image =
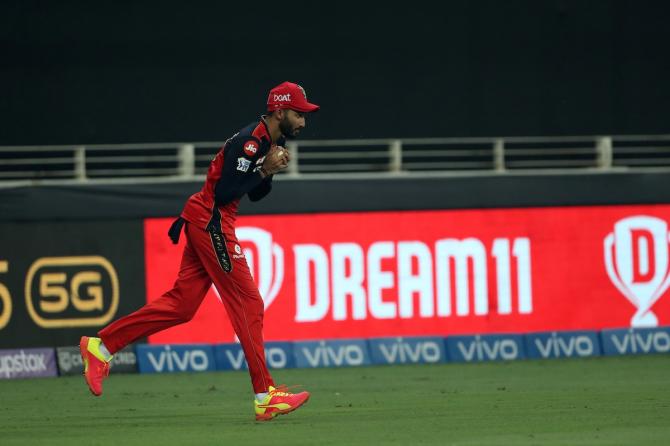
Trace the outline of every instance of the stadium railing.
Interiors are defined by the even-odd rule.
[[[670,170],[670,135],[621,136],[515,137],[493,138],[435,138],[300,140],[290,141],[287,145],[292,154],[292,163],[282,177],[291,178],[337,177],[431,175],[479,175],[517,173],[574,173],[599,171]],[[124,182],[200,180],[205,174],[210,161],[222,146],[223,142],[194,142],[190,143],[113,144],[91,145],[27,146],[0,146],[0,185],[104,182]]]

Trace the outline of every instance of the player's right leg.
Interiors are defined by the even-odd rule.
[[[181,323],[189,321],[196,312],[212,283],[205,269],[188,241],[182,259],[178,277],[172,289],[133,313],[117,320],[101,330],[98,338],[83,336],[80,342],[80,349],[84,366],[84,377],[92,393],[97,396],[102,395],[102,382],[107,376],[112,355],[136,340]]]
[[[245,355],[247,362],[253,389],[256,396],[254,400],[256,421],[269,421],[278,415],[292,412],[306,403],[310,396],[309,392],[290,393],[285,386],[276,386],[266,364],[262,327],[263,329],[264,305],[263,300],[253,279],[247,263],[243,256],[228,257],[233,267],[226,270],[220,261],[210,234],[204,231],[188,231],[188,236],[200,258],[203,265],[208,271],[215,284]],[[239,252],[238,241],[230,228],[225,235],[228,252]]]
[[[256,421],[271,421],[274,417],[292,412],[300,407],[308,401],[310,397],[310,393],[306,391],[295,393],[289,392],[287,386],[279,386],[277,387],[269,386],[267,394],[264,398],[260,399],[256,398],[254,401]]]

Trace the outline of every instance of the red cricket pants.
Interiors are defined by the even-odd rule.
[[[266,365],[262,333],[264,309],[264,304],[244,257],[229,257],[232,267],[231,272],[225,272],[215,251],[210,233],[186,222],[184,231],[187,241],[177,279],[172,289],[133,313],[115,321],[100,331],[99,335],[110,352],[115,353],[136,340],[181,323],[191,320],[213,282],[216,286],[245,354],[253,387],[255,393],[267,392],[269,386],[274,385],[272,378]],[[235,247],[238,243],[233,228],[223,229],[228,253],[235,253]]]

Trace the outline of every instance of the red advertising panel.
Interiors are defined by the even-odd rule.
[[[520,332],[638,326],[670,325],[669,205],[649,205],[513,209],[344,213],[239,217],[236,236],[266,303],[265,338],[271,340]],[[155,298],[171,288],[178,270],[184,237],[176,248],[166,234],[172,219],[147,219],[145,225],[147,301]],[[193,321],[151,336],[150,342],[231,342],[235,337],[217,293],[211,289]]]

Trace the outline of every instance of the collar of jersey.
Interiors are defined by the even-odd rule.
[[[252,135],[260,140],[264,138],[270,143],[272,143],[272,138],[271,138],[267,124],[263,115],[260,121],[253,131]]]

